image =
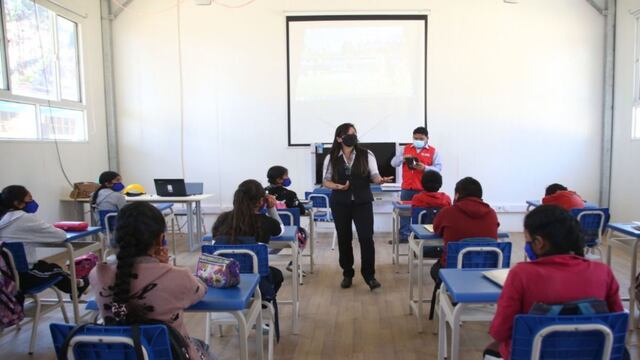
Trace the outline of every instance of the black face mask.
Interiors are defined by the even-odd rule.
[[[352,147],[356,145],[358,141],[357,136],[358,135],[352,134],[347,134],[342,137],[342,143],[346,146],[348,147]]]

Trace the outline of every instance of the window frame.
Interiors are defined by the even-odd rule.
[[[14,94],[11,87],[11,82],[9,78],[9,56],[6,32],[5,9],[5,0],[0,0],[0,50],[3,57],[0,66],[5,81],[0,81],[0,100],[17,103],[32,105],[36,106],[37,139],[7,138],[0,137],[0,142],[32,142],[36,143],[51,142],[84,143],[89,141],[89,135],[85,89],[86,87],[83,58],[82,33],[83,19],[72,14],[67,11],[52,4],[41,0],[35,0],[34,3],[45,8],[54,14],[53,30],[54,34],[55,66],[56,83],[59,100],[54,100]],[[78,91],[79,101],[66,100],[62,98],[60,75],[59,40],[58,34],[58,16],[76,24],[76,56],[79,93]],[[42,138],[41,111],[42,107],[58,108],[81,111],[84,123],[84,138],[77,140]]]

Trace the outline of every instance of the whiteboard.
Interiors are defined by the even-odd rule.
[[[336,127],[345,122],[351,122],[356,126],[360,140],[368,142],[405,142],[416,126],[426,126],[426,43],[427,15],[366,16],[287,16],[288,90],[288,115],[289,145],[305,145],[316,142],[331,142]]]

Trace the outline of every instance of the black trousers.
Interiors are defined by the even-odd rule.
[[[375,277],[375,249],[373,239],[373,227],[374,219],[372,206],[371,202],[356,205],[353,201],[348,204],[333,204],[331,208],[337,234],[339,250],[339,262],[343,272],[344,277],[354,277],[354,268],[353,270],[354,259],[352,243],[353,238],[352,227],[352,221],[355,225],[361,250],[361,273],[365,280],[369,280]]]

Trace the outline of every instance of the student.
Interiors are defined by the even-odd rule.
[[[525,239],[525,252],[532,261],[519,263],[510,270],[497,305],[497,311],[490,328],[490,335],[497,341],[490,345],[485,354],[506,359],[510,358],[513,323],[515,315],[529,313],[534,303],[560,304],[590,298],[606,301],[609,312],[622,312],[623,308],[619,294],[619,286],[610,268],[605,264],[585,259],[583,252],[584,244],[577,221],[570,214],[559,207],[551,205],[541,205],[527,214],[524,221]]]
[[[466,177],[457,182],[455,190],[454,202],[452,206],[444,208],[436,215],[433,225],[435,233],[441,236],[444,242],[443,251],[440,262],[435,263],[431,269],[431,275],[434,280],[439,281],[438,270],[446,265],[447,245],[449,242],[462,240],[466,238],[483,237],[497,239],[497,235],[499,224],[496,213],[487,203],[483,202],[482,197],[483,191],[480,183],[475,179],[471,177]]]
[[[189,337],[184,321],[184,310],[204,297],[208,288],[204,283],[193,275],[191,269],[176,267],[170,264],[167,248],[163,245],[166,227],[164,217],[158,209],[148,203],[140,202],[126,205],[120,210],[116,227],[116,241],[119,248],[117,255],[117,264],[109,264],[103,263],[96,266],[89,275],[94,288],[94,295],[105,323],[111,325],[143,323],[148,319],[159,320],[165,322],[180,332],[189,344],[189,354],[192,359],[212,359],[203,342]]]
[[[71,293],[71,279],[69,274],[56,264],[37,260],[34,243],[58,243],[66,240],[66,233],[39,219],[35,214],[39,206],[31,194],[24,186],[12,185],[3,189],[0,195],[0,241],[15,242],[20,242],[24,243],[27,260],[33,266],[27,273],[20,273],[20,285],[24,288],[31,288],[48,281],[52,278],[62,276],[61,280],[55,285],[58,289],[66,293]],[[79,294],[83,294],[90,282],[86,279],[78,279],[77,285]]]
[[[284,166],[272,166],[267,173],[269,184],[265,189],[268,194],[274,196],[278,202],[284,202],[286,208],[295,208],[299,209],[300,215],[304,215],[306,211],[304,205],[299,200],[295,192],[286,188],[291,185],[291,179],[289,178],[288,171]],[[305,249],[308,237],[306,229],[299,226],[298,229],[298,239],[300,253]],[[294,264],[290,261],[286,268],[288,271],[292,271],[292,266]]]
[[[345,289],[351,287],[354,274],[353,266],[354,262],[352,243],[353,237],[351,223],[355,224],[361,249],[361,274],[371,291],[382,286],[375,278],[375,248],[373,240],[374,219],[372,206],[373,196],[370,187],[371,183],[381,184],[391,182],[393,177],[381,177],[378,170],[376,158],[372,152],[362,147],[358,144],[357,132],[353,124],[345,123],[336,128],[330,153],[324,160],[324,175],[323,186],[332,190],[330,204],[338,239],[339,251],[339,262],[343,272],[343,279],[340,286]]]
[[[120,193],[125,187],[122,182],[122,177],[117,172],[111,171],[104,171],[99,178],[100,187],[94,193],[91,200],[91,205],[95,210],[97,214],[100,211],[112,211],[116,212],[121,209],[126,205],[126,200],[124,195]]]
[[[427,170],[441,171],[442,165],[439,154],[434,147],[428,144],[429,138],[427,129],[421,126],[413,130],[413,142],[405,146],[402,154],[394,157],[391,161],[391,165],[395,167],[402,167],[402,174],[401,197],[401,201],[409,201],[418,193],[423,190],[421,182],[422,176]],[[407,217],[401,217],[401,222],[399,232],[400,240],[406,242],[410,232],[410,219]]]
[[[220,215],[212,227],[212,234],[217,244],[227,244],[254,243],[258,242],[268,244],[271,238],[282,234],[284,228],[276,209],[276,201],[274,197],[266,194],[264,189],[258,181],[250,179],[241,182],[234,194],[233,209]],[[261,281],[261,289],[272,285],[275,294],[284,280],[282,273],[279,269],[270,266],[270,277]],[[264,205],[267,209],[267,215],[259,213]],[[240,239],[237,237],[245,237],[251,240]]]
[[[442,177],[439,172],[432,170],[427,170],[422,176],[421,182],[423,191],[413,196],[412,201],[412,207],[442,208],[451,206],[451,199],[447,194],[439,191],[442,185]]]
[[[548,186],[545,191],[545,196],[542,200],[542,204],[547,205],[556,205],[563,208],[568,211],[572,209],[581,209],[585,207],[584,201],[577,193],[573,191],[569,191],[566,187],[557,183],[555,183]]]
[[[267,193],[275,197],[276,200],[280,202],[284,202],[287,208],[299,208],[301,216],[305,214],[305,206],[300,202],[296,193],[288,188],[292,183],[290,177],[289,179],[288,170],[282,166],[273,166],[267,171],[267,176],[269,184],[266,188]]]

